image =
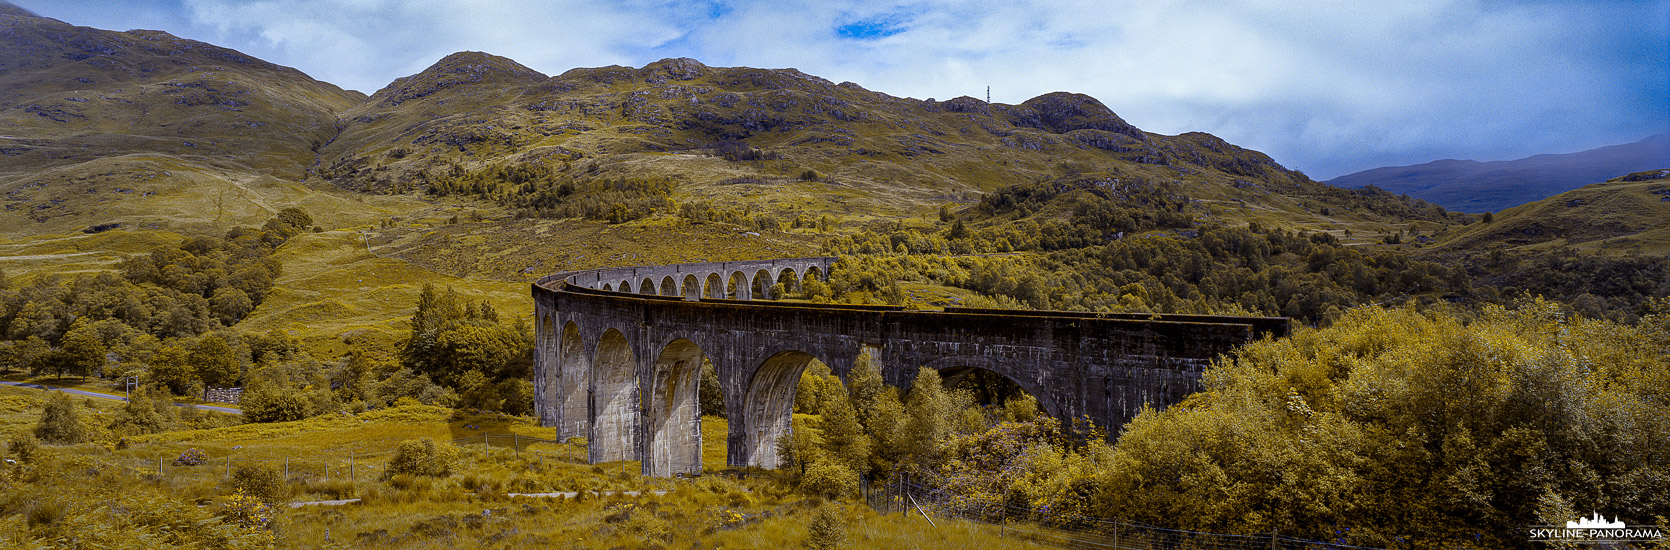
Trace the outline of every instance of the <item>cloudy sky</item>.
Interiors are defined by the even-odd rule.
[[[713,66],[785,67],[899,96],[946,99],[966,94],[1012,104],[1055,90],[1090,94],[1145,131],[1169,134],[1203,130],[1269,155],[1320,180],[1379,166],[1452,158],[1500,160],[1629,142],[1670,130],[1670,0],[1400,0],[1360,2],[1333,0],[1064,0],[1035,2],[926,0],[717,0],[690,2],[642,0],[10,0],[36,13],[80,25],[116,30],[155,29],[232,48],[305,71],[316,78],[368,94],[455,51],[476,50],[505,56],[553,76],[575,67],[639,65],[667,57],[691,57]]]

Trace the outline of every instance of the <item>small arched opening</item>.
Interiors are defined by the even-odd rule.
[[[689,274],[684,277],[681,295],[688,299],[698,299],[702,297],[702,285],[700,280],[695,274]]]
[[[680,293],[679,283],[671,276],[664,276],[660,284],[660,295],[667,296],[678,296]]]
[[[734,272],[730,275],[728,287],[729,291],[728,298],[735,300],[747,300],[751,298],[749,281],[746,275],[742,271]]]
[[[718,273],[711,273],[707,276],[702,296],[703,298],[722,299],[726,297],[726,293],[724,281]]]
[[[776,280],[776,284],[780,286],[781,292],[773,292],[773,298],[780,299],[789,296],[801,293],[801,288],[800,279],[792,268],[786,268],[780,271]]]
[[[602,290],[607,291],[612,291],[613,289],[610,283],[604,283],[602,287]]]
[[[620,292],[625,293],[632,293],[632,288],[629,281],[622,281],[619,286]]]
[[[655,283],[651,278],[645,278],[640,282],[639,289],[639,294],[653,295],[657,294]]]
[[[773,283],[773,279],[767,270],[761,269],[754,274],[751,289],[753,299],[770,300],[778,298],[771,294],[771,286]]]
[[[802,278],[802,285],[809,281],[816,280],[823,280],[825,277],[820,268],[816,266],[810,266],[805,269],[804,275]]]

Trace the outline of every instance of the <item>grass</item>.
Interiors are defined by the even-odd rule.
[[[0,540],[21,548],[41,536],[75,530],[120,540],[147,532],[144,517],[184,504],[217,513],[232,493],[225,476],[239,466],[263,464],[286,473],[286,500],[303,501],[359,498],[355,505],[274,508],[270,534],[285,547],[428,548],[494,548],[561,544],[579,548],[767,548],[798,547],[806,537],[806,524],[818,501],[795,493],[791,478],[775,472],[744,470],[740,479],[714,473],[691,479],[639,477],[636,462],[592,465],[568,459],[556,445],[540,444],[514,450],[496,442],[492,449],[474,443],[457,449],[455,474],[442,478],[382,477],[389,450],[402,440],[423,437],[444,441],[490,433],[553,439],[553,430],[533,425],[529,419],[411,404],[354,415],[330,415],[293,422],[241,425],[131,437],[115,448],[108,442],[44,448],[45,456],[15,469],[0,469],[0,485],[51,496],[51,510],[0,498]],[[925,548],[1035,548],[1028,542],[997,537],[989,527],[947,521],[932,529],[919,516],[878,514],[858,505],[846,505],[849,547]],[[0,434],[31,428],[42,406],[39,391],[0,387]],[[704,462],[715,468],[724,463],[726,422],[720,417],[703,418]],[[187,448],[206,451],[209,463],[197,467],[171,464]],[[119,402],[93,402],[87,415],[92,422],[107,421]],[[577,498],[510,497],[509,493],[533,493],[581,490]],[[31,526],[21,518],[49,514],[48,521]],[[192,532],[175,532],[179,540],[190,540]]]

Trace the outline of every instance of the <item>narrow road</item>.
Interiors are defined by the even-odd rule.
[[[58,391],[80,396],[125,402],[129,400],[125,397],[76,389],[55,387],[32,383],[8,381],[0,381],[0,385],[49,391]],[[173,403],[177,407],[190,407],[198,409],[230,414],[243,415],[241,410],[225,407],[209,405],[197,405],[181,403]]]

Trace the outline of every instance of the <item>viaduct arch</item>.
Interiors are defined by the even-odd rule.
[[[698,386],[703,359],[715,365],[728,414],[727,461],[730,466],[777,467],[775,442],[788,429],[797,379],[814,358],[845,379],[859,353],[875,353],[887,383],[904,388],[922,365],[951,373],[977,367],[1009,378],[1037,398],[1046,412],[1061,419],[1087,417],[1114,433],[1144,406],[1164,407],[1199,389],[1201,371],[1212,359],[1263,334],[1286,335],[1287,318],[1093,313],[947,308],[943,311],[908,311],[900,307],[816,304],[764,301],[778,282],[791,289],[807,278],[825,278],[835,258],[815,257],[738,262],[718,262],[600,269],[552,274],[532,285],[536,316],[535,409],[542,425],[558,427],[561,437],[587,437],[591,462],[640,460],[644,475],[666,476],[702,471]]]

